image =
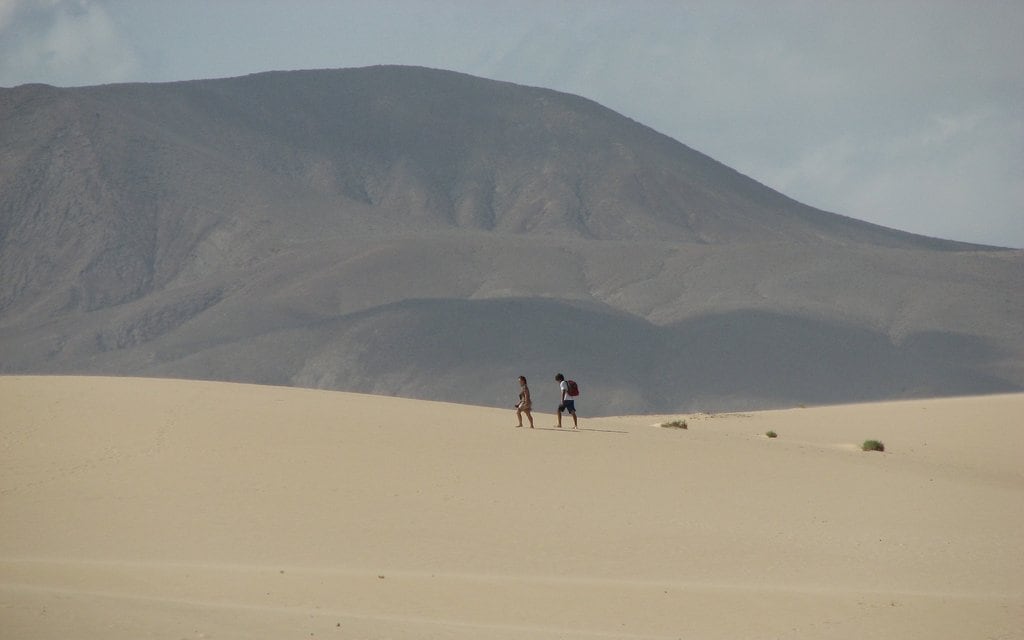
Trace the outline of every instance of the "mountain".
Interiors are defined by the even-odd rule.
[[[530,377],[538,409],[556,405],[552,379],[557,370],[581,382],[581,413],[598,414],[751,408],[931,395],[972,394],[1024,390],[1024,252],[971,245],[899,232],[804,206],[679,143],[585,98],[422,67],[373,68],[269,73],[219,80],[66,88],[32,85],[0,90],[0,371],[11,373],[90,373],[167,376],[308,386],[501,406],[513,404],[518,374]]]

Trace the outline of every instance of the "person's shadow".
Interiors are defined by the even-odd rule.
[[[627,434],[630,432],[621,430],[605,429],[585,428],[574,429],[571,427],[564,427],[560,428],[554,427],[535,427],[535,430],[558,432],[564,432],[583,431],[616,434]]]

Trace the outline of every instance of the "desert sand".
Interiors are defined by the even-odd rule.
[[[553,414],[536,410],[536,430],[515,428],[513,411],[344,393],[208,382],[86,377],[0,377],[0,635],[4,638],[219,638],[539,638],[775,638],[1024,639],[1024,394],[755,412],[587,419],[587,397],[580,397],[581,431],[555,430]],[[885,453],[860,451],[866,438],[884,441]],[[688,430],[663,428],[661,422],[686,418]]]

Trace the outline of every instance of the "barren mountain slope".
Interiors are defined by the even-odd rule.
[[[960,244],[893,231],[803,206],[660,134],[580,97],[423,68],[378,67],[352,70],[271,73],[225,80],[62,89],[35,85],[0,90],[0,366],[6,372],[101,372],[262,381],[505,405],[515,374],[549,377],[560,368],[589,383],[588,411],[605,412],[777,404],[1024,389],[1024,253]],[[750,360],[730,356],[741,343],[752,351]]]

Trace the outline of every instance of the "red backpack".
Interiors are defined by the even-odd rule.
[[[567,386],[567,395],[571,397],[575,397],[579,395],[579,388],[577,383],[573,380],[566,380]]]

